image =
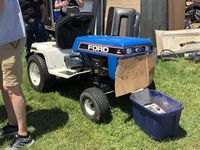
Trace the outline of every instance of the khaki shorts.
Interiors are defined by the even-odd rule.
[[[22,56],[25,45],[25,38],[23,38],[18,40],[2,46],[0,46],[0,84],[2,84],[7,87],[14,86],[18,85],[22,83]]]

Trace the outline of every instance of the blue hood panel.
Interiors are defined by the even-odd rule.
[[[118,62],[118,59],[124,57],[122,58],[126,58],[127,55],[116,55],[112,53],[106,53],[98,51],[92,51],[88,49],[88,47],[84,49],[79,47],[82,47],[80,46],[86,44],[96,45],[101,47],[102,46],[120,49],[124,49],[128,47],[140,47],[146,45],[152,45],[152,40],[148,39],[131,37],[110,36],[104,35],[92,35],[90,36],[83,36],[77,37],[72,48],[73,51],[78,52],[91,54],[100,56],[107,57],[108,61],[108,73],[110,78],[114,80],[115,78],[115,74]],[[135,57],[135,55],[129,55],[127,56]]]
[[[82,43],[83,43],[100,44],[109,46],[118,47],[126,47],[140,45],[148,44],[152,44],[152,40],[148,39],[132,37],[125,37],[115,36],[99,35],[92,35],[90,36],[81,36],[77,38],[76,39],[72,48],[74,51],[78,50],[79,44]]]

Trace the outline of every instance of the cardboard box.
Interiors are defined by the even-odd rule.
[[[191,29],[187,30],[176,30],[170,31],[158,30],[154,31],[156,32],[156,37],[157,49],[158,55],[164,49],[168,49],[177,52],[184,52],[198,50],[200,49],[200,29]]]
[[[115,81],[115,91],[116,97],[130,93],[139,89],[147,87],[152,82],[154,75],[154,70],[155,66],[154,57],[153,53],[150,54],[140,55],[132,58],[124,59],[119,60],[118,65],[116,72]]]

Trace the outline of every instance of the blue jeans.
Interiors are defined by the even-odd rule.
[[[26,61],[30,55],[30,51],[32,43],[35,42],[43,42],[47,41],[47,33],[45,29],[44,25],[40,20],[36,20],[36,18],[34,21],[30,23],[31,22],[25,22],[25,28],[27,36],[26,45]]]

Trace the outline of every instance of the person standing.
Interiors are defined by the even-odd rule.
[[[31,136],[27,129],[26,112],[26,105],[24,96],[21,88],[22,80],[22,56],[25,45],[25,31],[24,24],[19,4],[18,0],[0,0],[0,88],[2,95],[3,100],[6,108],[8,119],[8,123],[4,127],[0,128],[0,137],[15,135],[14,141],[5,149],[11,150],[20,148],[29,145],[31,145],[34,141]]]
[[[55,9],[59,9],[61,10],[61,14],[62,16],[66,16],[67,14],[68,13],[77,12],[81,11],[79,9],[79,7],[83,7],[84,5],[84,1],[86,0],[55,0],[54,7]]]
[[[30,51],[32,43],[35,42],[43,42],[47,41],[47,33],[45,29],[44,23],[46,16],[46,10],[45,5],[43,0],[19,0],[20,5],[23,17],[25,23],[25,27],[27,36],[26,45],[26,61],[30,55]]]

